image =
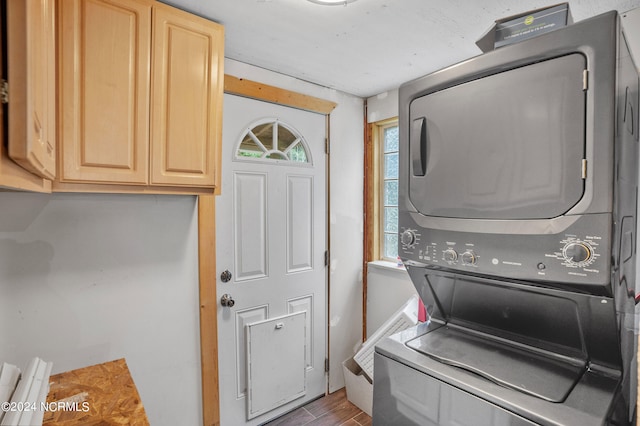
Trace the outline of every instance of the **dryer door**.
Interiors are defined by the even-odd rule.
[[[584,191],[582,169],[585,145],[585,109],[586,97],[583,87],[583,72],[586,66],[585,58],[580,54],[573,54],[501,72],[481,78],[431,93],[412,101],[410,108],[409,147],[403,151],[410,156],[409,193],[411,202],[420,213],[429,216],[486,219],[539,219],[556,217],[566,212],[580,200]]]

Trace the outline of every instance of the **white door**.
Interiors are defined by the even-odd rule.
[[[325,359],[326,355],[327,269],[325,265],[325,252],[327,248],[326,161],[324,148],[326,131],[325,116],[237,96],[224,94],[222,194],[216,200],[217,298],[230,297],[218,303],[218,329],[220,412],[222,425],[260,424],[324,394],[326,389]]]

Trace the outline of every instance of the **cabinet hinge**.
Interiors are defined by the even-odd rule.
[[[586,159],[582,159],[582,163],[581,168],[582,168],[581,172],[582,176],[582,179],[586,179],[587,177],[587,161]]]
[[[589,90],[588,89],[588,70],[584,69],[586,70],[583,70],[583,91]]]
[[[327,138],[325,138],[325,154],[329,155],[329,139]]]
[[[328,250],[325,250],[324,257],[324,265],[325,267],[328,266],[329,260],[329,255]]]
[[[3,79],[2,79],[0,83],[0,103],[3,104],[7,104],[9,101],[9,86],[7,80]]]
[[[328,373],[329,371],[329,360],[330,359],[326,358],[325,357],[324,368],[325,373]]]

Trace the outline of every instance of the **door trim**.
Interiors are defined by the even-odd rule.
[[[199,269],[200,325],[201,373],[203,426],[214,426],[220,424],[218,355],[217,318],[215,220],[215,195],[198,195],[198,235]],[[337,105],[337,103],[225,74],[223,92],[326,115],[326,136],[327,140],[326,171],[327,208],[330,212],[329,196],[330,192],[329,180],[329,132],[330,114]],[[329,235],[330,237],[329,217],[327,217],[327,247],[330,248]],[[329,302],[329,276],[327,272],[327,305]],[[327,333],[327,352],[329,342]]]
[[[276,87],[245,79],[225,74],[224,83],[224,92],[230,94],[241,96],[277,104],[326,115],[329,115],[337,105],[337,103],[325,100],[311,96],[286,90]]]

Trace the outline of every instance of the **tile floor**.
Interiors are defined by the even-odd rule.
[[[344,388],[340,390],[311,402],[306,405],[295,410],[266,424],[265,426],[372,426],[372,418],[346,399],[346,391]]]

